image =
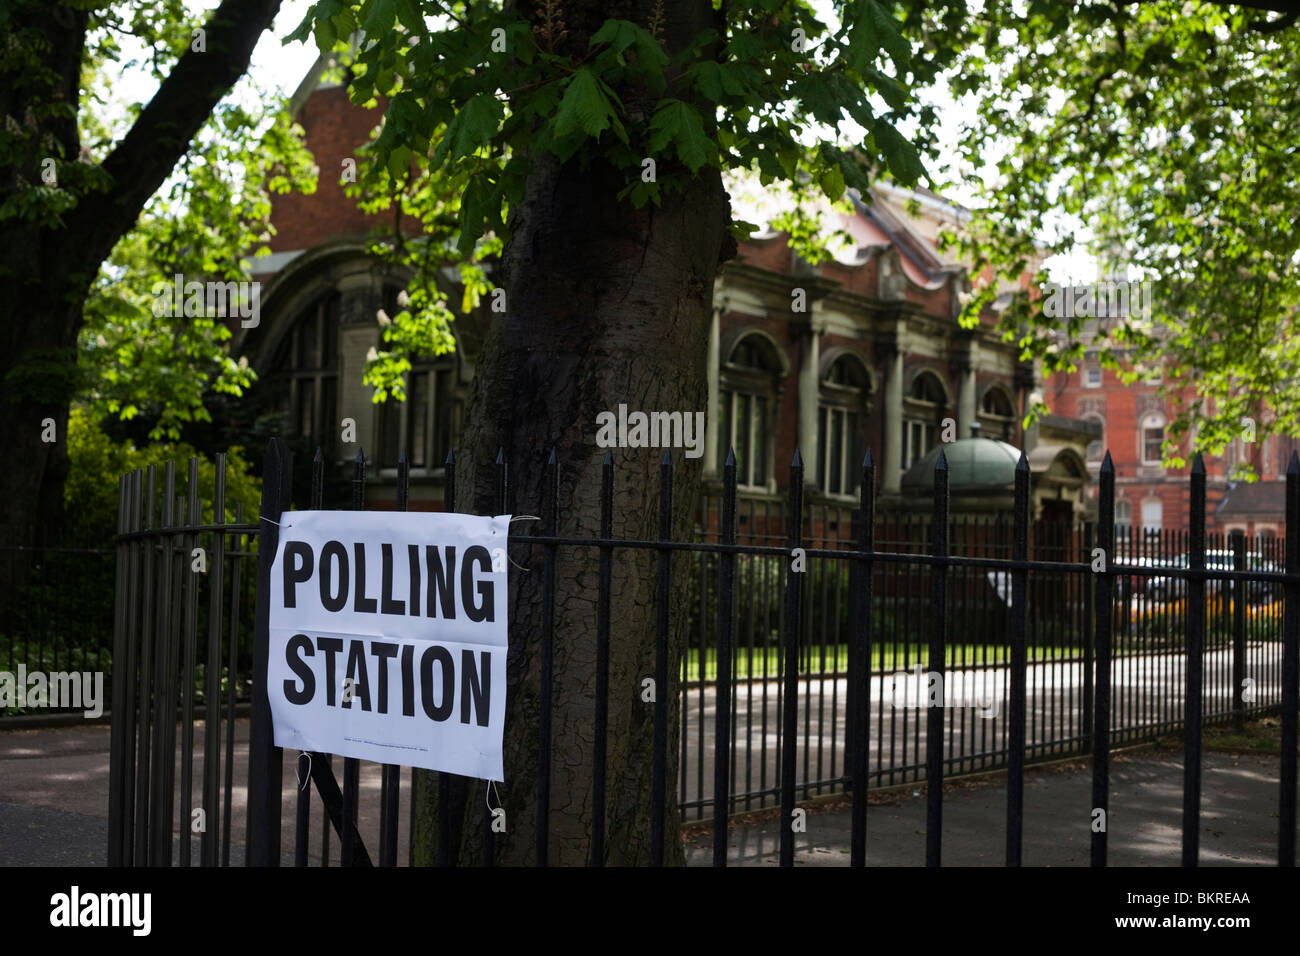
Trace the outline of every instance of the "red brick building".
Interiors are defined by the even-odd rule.
[[[965,211],[932,195],[882,187],[841,222],[854,240],[850,251],[815,268],[800,260],[777,232],[758,233],[720,273],[714,291],[704,469],[705,488],[716,485],[728,444],[736,448],[741,491],[747,499],[776,501],[785,494],[790,458],[797,444],[806,462],[807,492],[814,502],[847,504],[857,498],[861,456],[869,446],[877,463],[883,509],[903,505],[899,483],[906,469],[942,440],[980,435],[1030,449],[1035,476],[1052,475],[1057,513],[1067,515],[1084,500],[1086,427],[1058,418],[1054,427],[1023,434],[1020,423],[1034,376],[993,329],[994,313],[972,331],[958,326],[959,296],[970,289],[966,271],[940,254],[935,239],[941,224],[965,219]],[[392,503],[398,454],[405,448],[412,463],[411,507],[440,507],[443,461],[456,442],[476,356],[490,313],[486,307],[456,319],[456,353],[417,363],[409,374],[407,402],[376,405],[360,380],[369,350],[381,343],[377,313],[392,310],[407,277],[364,255],[368,233],[382,222],[360,213],[338,184],[340,174],[382,115],[350,104],[342,87],[323,82],[317,69],[294,97],[294,108],[321,171],[316,194],[274,197],[272,254],[255,262],[263,286],[261,323],[235,344],[250,357],[290,438],[309,448],[319,443],[338,468],[362,447],[372,468],[367,491],[375,507]],[[903,206],[913,197],[921,204],[919,216],[908,215]],[[342,438],[345,418],[354,424],[354,442]]]
[[[1055,412],[1098,423],[1104,435],[1088,447],[1087,466],[1092,479],[1087,493],[1094,503],[1099,487],[1095,480],[1106,450],[1110,452],[1116,475],[1116,524],[1147,531],[1186,531],[1189,518],[1189,480],[1191,455],[1183,450],[1188,467],[1166,468],[1161,463],[1166,428],[1178,412],[1173,399],[1160,397],[1158,378],[1125,385],[1116,372],[1101,367],[1095,352],[1089,352],[1079,372],[1052,375],[1044,387],[1044,401]],[[1274,436],[1247,442],[1244,435],[1233,442],[1222,456],[1203,457],[1207,475],[1207,529],[1214,534],[1239,530],[1250,536],[1274,537],[1282,533],[1284,521],[1284,476],[1296,440]],[[1229,479],[1235,463],[1244,455],[1261,479],[1253,484]]]

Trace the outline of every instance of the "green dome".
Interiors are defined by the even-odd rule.
[[[973,437],[945,444],[933,449],[912,465],[903,476],[901,483],[902,494],[912,496],[929,496],[933,494],[935,465],[941,451],[945,454],[949,473],[949,495],[1013,492],[1016,468],[1022,452],[1006,442],[980,437]]]

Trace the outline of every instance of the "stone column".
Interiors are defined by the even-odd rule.
[[[885,371],[883,423],[883,452],[881,466],[881,490],[883,494],[896,495],[900,493],[902,465],[903,397],[903,356],[896,343],[890,342],[885,347],[883,366]]]
[[[339,338],[339,419],[352,418],[355,422],[356,441],[352,443],[337,442],[336,447],[340,460],[352,460],[360,449],[364,451],[368,461],[376,454],[376,407],[371,400],[373,388],[359,385],[369,350],[380,344],[377,312],[381,304],[380,295],[368,274],[347,276],[339,282],[340,299]],[[336,422],[333,427],[341,430],[341,422]],[[344,383],[355,383],[354,387],[344,387]]]
[[[972,361],[968,360],[959,367],[961,375],[958,402],[959,435],[963,438],[972,437],[971,426],[977,421],[976,388],[976,375]]]
[[[713,477],[719,475],[719,432],[721,425],[719,418],[720,394],[720,316],[724,306],[714,306],[712,313],[709,337],[707,362],[708,402],[705,418],[705,445],[703,474],[707,477]]]
[[[803,331],[798,387],[798,443],[804,463],[806,485],[816,485],[820,450],[818,446],[819,372],[819,335],[816,328],[815,305],[810,305],[809,323]]]

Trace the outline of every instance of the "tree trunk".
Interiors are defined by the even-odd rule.
[[[720,260],[736,248],[728,238],[729,204],[717,170],[704,170],[684,191],[639,211],[614,199],[626,176],[598,163],[583,171],[576,163],[539,158],[532,169],[524,203],[512,210],[512,233],[503,258],[508,312],[495,318],[476,367],[472,400],[457,463],[457,509],[497,514],[493,463],[501,449],[508,464],[508,511],[541,516],[547,458],[554,447],[559,464],[558,535],[598,537],[603,449],[596,446],[596,417],[605,410],[698,412],[707,408],[707,349],[714,279]],[[641,680],[654,674],[657,554],[650,550],[616,549],[613,557],[605,863],[633,865],[651,861],[653,704],[643,702]],[[587,863],[591,839],[598,549],[561,547],[556,558],[550,864]],[[538,735],[542,617],[542,548],[523,543],[537,522],[514,524],[512,534],[510,574],[510,638],[504,784],[499,790],[508,829],[495,837],[496,861],[529,865],[536,861]],[[614,537],[657,539],[662,448],[615,448]],[[676,800],[680,655],[685,619],[686,553],[675,556],[667,687],[655,688],[669,703],[666,790],[665,862],[683,862]],[[461,780],[450,813],[463,813],[464,826],[454,851],[464,865],[483,861],[484,783]],[[673,536],[690,541],[704,459],[687,457],[674,449]],[[436,799],[433,774],[421,780],[417,859],[431,863],[436,852]]]

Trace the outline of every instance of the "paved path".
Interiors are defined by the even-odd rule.
[[[100,725],[0,732],[0,865],[103,865],[107,858],[109,757],[109,725]],[[248,720],[237,719],[231,809],[231,862],[241,864],[247,811]],[[380,765],[362,761],[360,779],[359,827],[373,859],[378,848]],[[296,799],[295,762],[285,758],[282,791],[283,862],[292,864]],[[405,861],[409,843],[409,792],[410,770],[403,771],[398,858]],[[313,800],[309,858],[320,858],[324,817],[318,797]],[[196,724],[195,769],[192,807],[201,807],[202,722]],[[336,837],[330,840],[332,862],[337,862],[339,845]],[[198,838],[192,842],[192,860],[199,861]],[[179,773],[174,815],[179,824]],[[178,839],[173,848],[173,860],[179,860],[181,846]],[[341,758],[335,758],[336,773],[341,773]]]
[[[15,789],[8,784],[40,776],[17,764],[24,757],[0,756],[0,778],[8,785],[0,805],[0,866],[101,866],[106,860],[107,821],[102,789],[84,778],[79,787],[53,783],[47,791],[28,784]],[[1202,863],[1206,865],[1274,865],[1276,849],[1278,758],[1207,752],[1203,764]],[[1110,864],[1117,866],[1178,865],[1181,851],[1182,767],[1178,754],[1142,752],[1116,755],[1111,762]],[[1090,771],[1086,766],[1046,767],[1030,768],[1026,776],[1024,863],[1029,866],[1084,866],[1089,863]],[[1001,866],[1004,858],[1006,787],[997,778],[987,783],[954,783],[945,792],[943,858],[944,865]],[[907,790],[892,803],[868,808],[868,863],[874,866],[922,866],[925,852],[925,801],[923,792]],[[848,866],[850,827],[848,808],[814,809],[806,817],[807,831],[796,838],[796,864],[814,866]],[[728,858],[731,865],[776,865],[780,836],[774,819],[746,825],[732,824]],[[712,859],[712,836],[706,834],[687,840],[687,865],[708,866]],[[53,777],[77,773],[71,768],[89,755],[68,753],[49,757]],[[41,795],[40,800],[61,803],[64,809],[15,802]],[[363,831],[372,835],[377,824],[363,813]],[[243,862],[238,839],[232,849],[232,864]],[[0,735],[8,754],[10,733]],[[363,808],[378,801],[362,799]],[[405,843],[398,861],[405,862]]]
[[[973,772],[998,766],[990,754],[1005,748],[1009,725],[1006,698],[1009,691],[1009,668],[989,667],[950,673],[945,697],[955,703],[976,702],[982,706],[960,706],[932,711],[946,716],[945,755],[956,759],[953,772]],[[1118,658],[1112,669],[1112,733],[1181,720],[1185,680],[1185,657],[1177,653]],[[924,778],[928,708],[917,706],[916,688],[926,686],[912,677],[902,683],[905,707],[892,706],[891,674],[871,678],[871,771],[885,771],[879,782],[885,785]],[[766,791],[779,785],[780,685],[775,680],[742,682],[734,692],[734,793]],[[814,678],[799,681],[797,776],[798,781],[837,780],[845,774],[848,681]],[[1032,756],[1067,756],[1079,747],[1055,743],[1064,737],[1079,737],[1083,731],[1083,663],[1047,662],[1028,667],[1027,736]],[[689,689],[685,709],[679,800],[686,804],[712,799],[716,692],[714,687]],[[1281,645],[1277,641],[1248,644],[1246,674],[1254,679],[1257,699],[1264,701],[1280,699]],[[1204,654],[1204,705],[1208,714],[1231,711],[1231,652],[1220,650]],[[743,810],[762,806],[756,796]],[[688,819],[710,811],[690,809]]]
[[[1200,864],[1276,866],[1279,758],[1248,754],[1207,753],[1204,757]],[[1182,757],[1146,752],[1113,756],[1110,798],[1108,861],[1111,866],[1179,866],[1181,861]],[[1091,770],[1033,767],[1026,774],[1023,858],[1024,866],[1086,866],[1090,864]],[[1005,860],[1006,790],[1004,779],[994,784],[960,784],[944,792],[942,862],[946,866],[1002,866]],[[924,866],[926,803],[924,792],[907,791],[893,804],[868,808],[867,863],[872,866]],[[848,809],[808,813],[806,834],[796,834],[796,866],[848,866],[851,826]],[[729,843],[729,865],[777,865],[780,834],[776,820],[750,826],[732,826]],[[712,864],[712,834],[688,840],[687,865],[707,866]]]

